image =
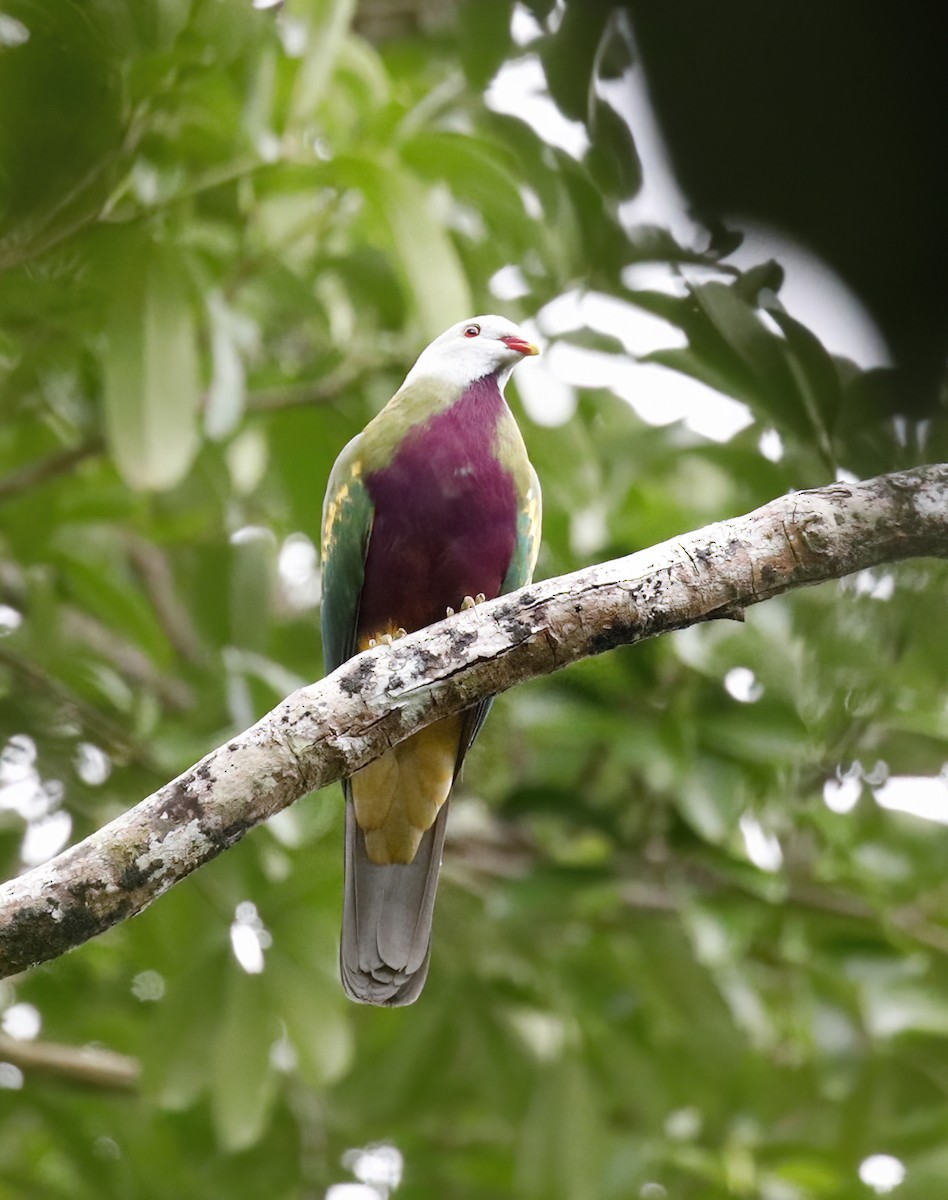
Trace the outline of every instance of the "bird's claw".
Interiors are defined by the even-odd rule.
[[[373,637],[368,639],[367,648],[372,649],[380,645],[391,646],[395,641],[408,635],[405,627],[399,627],[392,633],[381,634],[378,638]]]
[[[446,607],[446,617],[451,617],[455,615],[457,611],[465,611],[485,602],[487,597],[484,592],[479,592],[475,596],[465,595],[458,610],[450,606]]]

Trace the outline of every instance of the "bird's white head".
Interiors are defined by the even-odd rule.
[[[538,354],[539,350],[519,327],[504,317],[493,315],[485,315],[471,318],[453,325],[428,345],[419,357],[406,378],[405,385],[421,379],[435,379],[453,386],[464,388],[479,378],[495,374],[502,390],[514,367],[525,357]]]

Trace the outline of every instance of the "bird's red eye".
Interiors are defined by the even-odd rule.
[[[477,337],[480,333],[480,327],[476,324],[471,324],[463,330],[464,337],[470,338]]]

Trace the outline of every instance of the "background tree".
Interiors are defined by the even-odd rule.
[[[0,742],[0,859],[6,877],[101,825],[320,672],[314,539],[325,477],[338,449],[391,394],[418,348],[453,319],[499,308],[547,335],[550,369],[520,379],[524,433],[547,500],[541,575],[558,574],[751,508],[786,490],[948,458],[945,414],[920,368],[910,407],[891,403],[900,375],[836,357],[781,299],[782,267],[769,261],[737,269],[726,230],[693,242],[629,218],[643,178],[622,97],[634,59],[627,17],[611,4],[419,6],[416,30],[390,29],[381,6],[309,0],[276,11],[204,0],[89,0],[81,6],[9,0],[0,19],[0,361]],[[937,777],[948,757],[944,565],[920,561],[767,603],[740,626],[717,623],[588,662],[505,696],[472,757],[453,814],[432,974],[421,1005],[392,1014],[346,1004],[335,974],[342,828],[338,792],[307,798],[172,892],[145,915],[70,956],[0,985],[0,1197],[319,1196],[347,1175],[345,1150],[389,1138],[405,1158],[405,1197],[762,1197],[771,1200],[858,1195],[899,1163],[863,1165],[874,1154],[894,1155],[906,1172],[900,1196],[932,1197],[946,1176],[948,934],[941,826],[893,811],[913,775],[945,806]],[[662,376],[689,376],[736,403],[730,434],[697,417],[650,425],[640,415]],[[487,86],[506,65],[536,61],[570,137],[505,113]],[[645,313],[664,336],[646,350],[632,340]],[[378,1154],[346,1160],[364,1175],[386,1165]]]

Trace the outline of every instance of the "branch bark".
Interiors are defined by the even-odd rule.
[[[240,839],[247,831],[304,795],[348,775],[416,730],[490,695],[587,657],[739,610],[794,588],[829,580],[883,563],[919,556],[948,557],[948,466],[944,464],[883,476],[858,484],[841,483],[784,496],[747,515],[717,523],[636,554],[533,585],[354,658],[319,683],[299,689],[258,722],[80,844],[0,887],[0,978],[55,957],[142,910],[175,883]]]

